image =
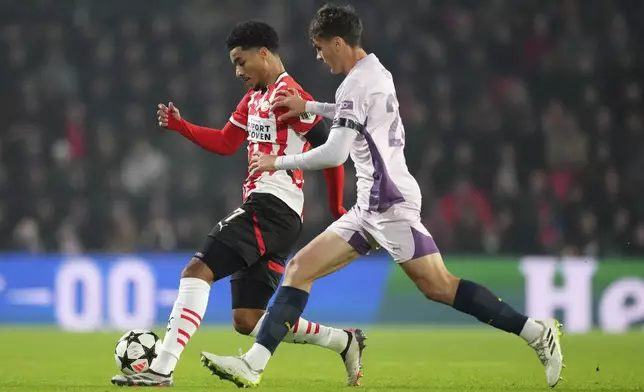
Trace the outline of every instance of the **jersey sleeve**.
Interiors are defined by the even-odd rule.
[[[350,128],[359,131],[362,129],[367,119],[368,106],[368,96],[367,89],[356,81],[351,79],[347,79],[342,87],[338,91],[336,95],[336,112],[333,124],[333,128],[337,126]]]
[[[247,130],[248,108],[249,94],[247,93],[241,100],[234,111],[229,119],[229,122],[241,129],[245,131]]]
[[[298,133],[304,134],[311,130],[317,123],[321,121],[321,117],[317,115],[310,113],[305,113],[298,117],[292,117],[285,120],[284,121],[289,124],[294,131]],[[302,98],[308,101],[312,101],[313,99],[311,95],[307,92],[303,90],[300,86],[290,86],[290,88],[295,88],[299,93]],[[275,116],[278,117],[286,112],[286,108],[277,108],[274,112]]]

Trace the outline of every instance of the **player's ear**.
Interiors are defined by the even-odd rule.
[[[265,47],[261,47],[259,50],[259,55],[264,59],[268,58],[270,51]]]
[[[342,38],[338,37],[336,37],[332,40],[334,41],[334,46],[336,50],[340,49],[342,46],[343,41]]]

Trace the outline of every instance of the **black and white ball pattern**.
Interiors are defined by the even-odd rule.
[[[143,372],[147,370],[157,356],[160,350],[161,341],[157,335],[153,332],[145,329],[136,329],[123,334],[116,344],[114,357],[117,365],[122,372],[129,375]]]

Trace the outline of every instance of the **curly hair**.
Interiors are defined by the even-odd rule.
[[[340,37],[349,45],[355,47],[361,45],[361,38],[363,29],[361,20],[352,6],[348,5],[344,6],[340,6],[327,4],[318,10],[310,26],[309,34],[312,39],[329,39],[335,37]]]
[[[238,24],[231,31],[226,41],[226,44],[229,51],[237,47],[244,49],[257,48],[265,47],[272,52],[278,51],[279,43],[278,35],[274,28],[266,23],[259,21],[246,21]]]

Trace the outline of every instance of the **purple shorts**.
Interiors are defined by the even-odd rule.
[[[338,234],[363,256],[367,254],[373,249],[384,247],[397,263],[403,262],[439,252],[433,238],[421,222],[419,210],[402,205],[394,205],[385,212],[369,211],[356,206],[350,209],[346,214],[329,226],[327,230]]]

